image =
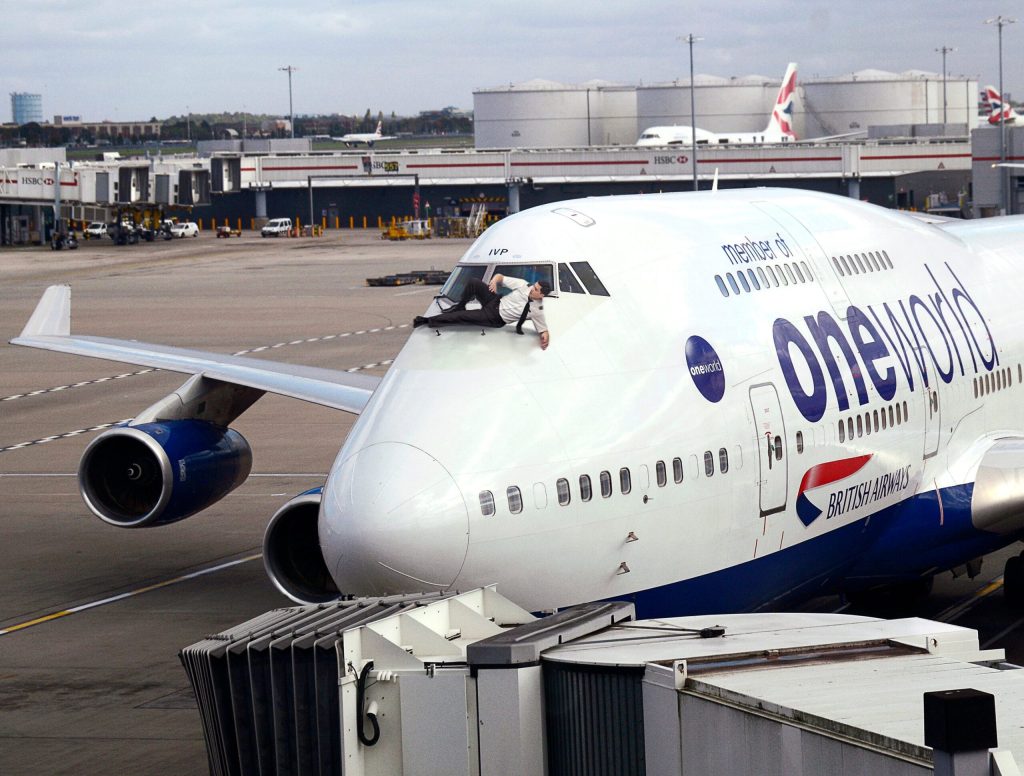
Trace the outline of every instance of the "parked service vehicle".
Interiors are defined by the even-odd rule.
[[[103,222],[90,222],[87,226],[84,231],[86,238],[100,238],[107,235],[107,225]]]
[[[174,224],[171,228],[170,232],[173,237],[198,237],[199,231],[198,225],[194,222],[180,222]]]
[[[292,231],[292,222],[290,218],[277,218],[271,220],[261,229],[261,237],[275,237],[286,236]]]
[[[139,240],[140,236],[134,223],[126,220],[111,222],[107,227],[107,234],[116,245],[136,244]]]
[[[59,232],[55,232],[51,239],[51,250],[61,250],[65,248],[72,250],[78,248],[78,242],[74,232],[67,233]]]

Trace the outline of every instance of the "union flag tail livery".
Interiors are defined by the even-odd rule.
[[[1019,120],[1019,116],[1011,105],[1004,102],[998,90],[992,86],[986,86],[983,90],[981,94],[982,103],[987,113],[987,119],[989,124],[996,125],[1000,124],[1000,114],[1002,114],[1004,123],[1015,123]]]
[[[793,129],[792,118],[793,114],[794,98],[796,87],[797,63],[789,63],[778,94],[765,134],[770,135],[777,134],[782,137],[796,141],[797,137]]]

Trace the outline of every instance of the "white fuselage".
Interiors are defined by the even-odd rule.
[[[646,128],[641,134],[635,146],[690,146],[694,141],[692,136],[695,132],[697,145],[786,143],[795,140],[792,136],[783,134],[770,127],[760,132],[740,133],[716,133],[706,130],[683,125],[663,126]]]
[[[559,291],[545,302],[552,346],[543,352],[534,333],[465,327],[415,330],[354,427],[330,472],[321,509],[320,542],[330,571],[343,593],[378,594],[498,583],[501,592],[532,611],[623,596],[704,594],[723,608],[756,608],[828,579],[896,576],[887,553],[902,553],[900,525],[954,531],[955,505],[993,439],[1024,432],[1018,412],[1022,342],[1020,222],[1008,221],[1016,236],[969,224],[947,230],[856,201],[799,191],[753,189],[745,191],[587,199],[538,207],[493,225],[468,249],[459,266],[502,265],[505,275],[521,264],[588,262],[610,295]],[[589,476],[593,497],[584,502],[579,478]],[[602,497],[601,472],[610,473],[612,495]],[[711,353],[692,355],[689,346],[703,340]],[[481,507],[483,493],[493,496],[494,514]],[[836,467],[857,467],[837,480]]]

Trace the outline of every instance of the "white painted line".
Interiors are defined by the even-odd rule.
[[[262,553],[257,553],[245,557],[202,569],[116,595],[78,605],[11,626],[0,630],[0,636],[87,610],[119,601],[212,573],[236,566],[250,561],[262,558]]]

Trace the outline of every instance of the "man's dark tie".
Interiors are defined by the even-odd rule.
[[[523,309],[516,326],[516,334],[523,335],[522,327],[529,314],[530,304],[530,300],[528,299]]]

